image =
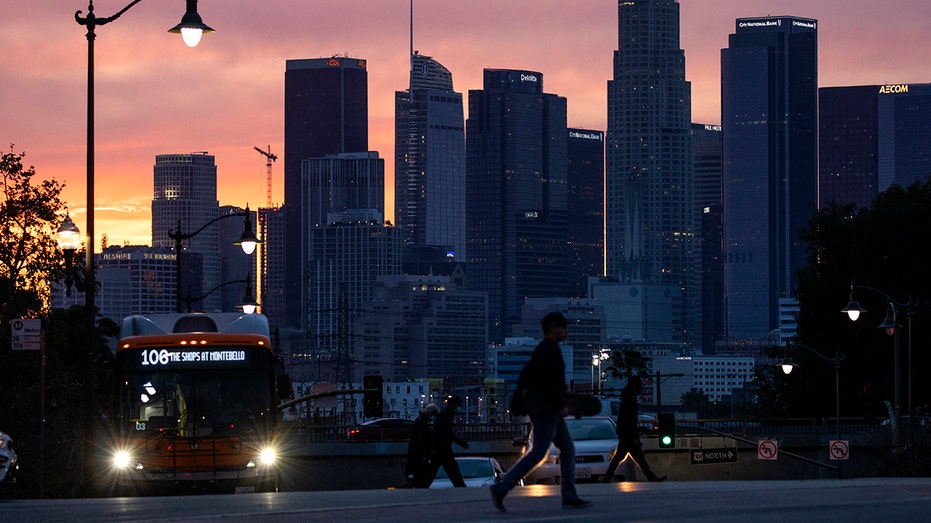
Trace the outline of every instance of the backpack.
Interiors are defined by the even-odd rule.
[[[533,378],[535,360],[532,358],[522,369],[519,375],[516,388],[511,398],[510,405],[510,411],[513,416],[525,416],[531,414],[530,408],[529,410],[524,399],[524,394],[527,389],[531,388],[535,384],[529,383]]]

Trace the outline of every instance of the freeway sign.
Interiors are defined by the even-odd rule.
[[[737,452],[735,448],[711,448],[707,449],[690,450],[690,464],[709,464],[734,463],[738,462]]]

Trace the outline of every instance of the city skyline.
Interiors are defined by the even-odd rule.
[[[205,0],[198,4],[200,15],[217,33],[206,36],[197,49],[189,49],[167,31],[183,14],[183,1],[141,3],[112,24],[98,28],[96,43],[96,244],[105,233],[111,244],[151,244],[151,166],[156,155],[207,151],[217,159],[219,203],[257,208],[265,203],[265,159],[252,149],[253,145],[283,155],[285,60],[350,54],[367,60],[369,73],[369,149],[379,152],[386,164],[386,218],[394,216],[394,92],[408,87],[409,1],[321,1],[299,9],[278,0],[263,3],[260,14]],[[454,74],[456,92],[480,88],[484,67],[538,70],[546,77],[545,90],[568,98],[568,126],[602,130],[606,129],[606,85],[611,76],[612,53],[617,47],[617,2],[607,1],[575,4],[553,0],[535,2],[531,12],[522,1],[508,4],[479,0],[467,3],[414,2],[414,48],[444,64]],[[799,0],[746,2],[702,0],[682,0],[681,5],[681,46],[686,56],[686,79],[692,83],[692,121],[720,124],[720,56],[737,18],[787,14],[819,20],[819,87],[924,82],[931,80],[931,53],[913,22],[931,13],[928,3],[906,0],[883,6],[874,3],[830,0],[811,5]],[[8,29],[0,38],[7,51],[0,60],[5,90],[0,106],[5,118],[5,142],[26,153],[25,163],[36,167],[40,179],[55,178],[67,185],[63,195],[74,221],[84,231],[84,210],[87,41],[84,28],[74,22],[74,11],[87,11],[86,0],[63,3],[28,3],[8,13]],[[273,201],[283,203],[283,161],[273,164]],[[127,3],[108,0],[95,3],[98,16],[111,16]]]

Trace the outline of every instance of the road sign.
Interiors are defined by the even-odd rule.
[[[778,443],[774,440],[762,440],[758,442],[758,459],[765,460],[777,460],[778,454]]]
[[[37,319],[18,318],[11,320],[12,350],[40,350],[42,341],[41,320]]]
[[[709,464],[734,463],[738,463],[738,456],[735,448],[710,448],[706,449],[690,450],[690,464]]]
[[[832,440],[829,442],[830,460],[847,460],[849,457],[849,442],[846,440]]]

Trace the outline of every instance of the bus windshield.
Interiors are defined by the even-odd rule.
[[[120,395],[120,409],[123,413],[121,431],[125,435],[160,434],[190,437],[241,435],[264,431],[272,420],[273,399],[267,370],[234,369],[216,370],[199,369],[195,372],[190,370],[164,370],[129,373],[123,383],[124,389]]]

